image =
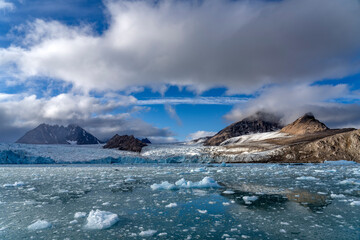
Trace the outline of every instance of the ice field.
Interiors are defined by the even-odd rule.
[[[19,239],[229,239],[360,239],[360,169],[359,164],[344,162],[336,162],[331,164],[285,165],[274,164],[204,165],[173,164],[109,165],[0,165],[0,239],[10,240]]]

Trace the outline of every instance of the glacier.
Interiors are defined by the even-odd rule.
[[[100,164],[123,163],[177,163],[190,162],[194,163],[203,162],[208,162],[212,161],[211,157],[204,150],[203,145],[189,145],[180,143],[176,144],[152,144],[143,148],[142,154],[125,151],[121,151],[116,149],[103,149],[101,144],[91,145],[51,145],[13,144],[8,144],[2,143],[0,146],[0,164],[87,164]]]

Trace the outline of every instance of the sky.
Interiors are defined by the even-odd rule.
[[[169,142],[189,140],[214,134],[232,122],[238,121],[259,111],[263,111],[279,115],[283,124],[289,123],[308,111],[332,128],[351,127],[360,128],[360,0],[354,0],[136,0],[0,0],[0,142],[14,142],[27,131],[42,123],[66,125],[73,123],[79,125],[100,139],[105,140],[116,134],[132,134],[138,137],[147,137],[154,142]]]

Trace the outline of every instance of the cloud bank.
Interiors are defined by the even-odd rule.
[[[100,139],[107,139],[116,133],[121,134],[131,134],[140,137],[153,137],[160,142],[163,138],[165,142],[174,135],[168,128],[158,128],[132,116],[131,111],[124,113],[114,113],[113,111],[122,107],[130,106],[136,102],[136,98],[129,96],[119,96],[115,99],[103,98],[101,99],[89,96],[79,95],[70,93],[62,94],[48,98],[38,98],[34,95],[10,94],[0,94],[0,133],[0,142],[14,141],[27,131],[41,123],[45,123],[66,125],[70,123],[77,123]],[[136,107],[134,111],[140,111]]]
[[[86,25],[68,26],[56,21],[37,20],[17,29],[23,34],[19,44],[6,48],[0,49],[0,63],[13,78],[24,81],[30,77],[48,77],[68,82],[78,89],[89,91],[123,90],[131,87],[146,86],[160,89],[168,84],[188,87],[198,92],[219,86],[227,86],[229,94],[238,93],[251,93],[268,84],[310,82],[327,78],[335,78],[348,75],[359,70],[360,64],[359,54],[360,50],[360,3],[356,0],[334,0],[240,1],[160,1],[156,3],[149,1],[109,1],[106,5],[110,26],[100,35]]]
[[[258,97],[250,100],[246,103],[238,105],[229,113],[224,118],[232,122],[240,120],[259,111],[264,111],[277,114],[282,117],[283,124],[288,124],[307,112],[312,112],[317,118],[325,123],[330,127],[353,127],[360,128],[360,106],[357,104],[344,104],[348,102],[360,101],[360,96],[357,92],[352,92],[347,85],[341,84],[333,86],[331,85],[317,85],[297,84],[299,85],[269,87],[262,90]]]

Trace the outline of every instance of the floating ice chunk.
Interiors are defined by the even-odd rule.
[[[173,184],[172,184],[167,181],[164,181],[160,184],[153,184],[150,186],[152,190],[162,190],[160,189],[169,190],[174,190],[178,188]]]
[[[324,161],[325,164],[332,165],[350,165],[357,164],[356,162],[352,161],[343,160],[339,160],[337,161]]]
[[[341,194],[331,194],[330,197],[333,198],[345,198],[345,195]]]
[[[171,203],[165,206],[166,208],[170,208],[177,207],[177,203]]]
[[[101,211],[97,209],[96,211],[92,210],[90,212],[87,218],[87,222],[85,226],[85,228],[90,229],[104,229],[109,228],[119,221],[118,215],[110,212],[105,211]]]
[[[23,186],[26,184],[22,182],[16,182],[13,184],[5,184],[2,186],[6,188],[13,187],[18,187]]]
[[[235,193],[235,192],[231,190],[227,190],[223,192],[222,193],[222,194],[231,195]]]
[[[73,220],[68,223],[73,224],[75,224],[79,222],[77,220]]]
[[[348,179],[338,182],[340,183],[338,184],[349,184],[356,185],[360,185],[360,180],[352,178]]]
[[[85,212],[77,212],[74,214],[74,218],[78,219],[76,218],[82,218],[86,217],[87,213]]]
[[[201,181],[197,182],[187,181],[183,178],[175,182],[175,184],[172,184],[167,181],[164,181],[160,184],[152,184],[150,187],[154,190],[166,189],[167,190],[173,190],[181,188],[221,188],[221,186],[213,179],[209,177],[204,177]]]
[[[161,232],[163,233],[159,233],[158,236],[166,236],[168,234],[165,232]]]
[[[207,210],[202,210],[198,209],[198,212],[202,214],[206,214],[207,212]]]
[[[149,229],[151,230],[141,231],[139,234],[139,236],[146,237],[150,237],[154,235],[157,231],[155,230],[153,230]]]
[[[28,230],[39,230],[51,228],[52,224],[49,222],[45,220],[37,220],[37,221],[27,227]]]
[[[245,201],[245,204],[251,204],[252,202],[257,200],[259,198],[256,196],[243,196],[243,200]]]
[[[353,201],[349,204],[352,206],[360,206],[360,201]]]
[[[209,177],[204,177],[201,181],[197,182],[187,181],[183,178],[174,183],[174,184],[180,188],[221,188],[221,186],[213,179]]]
[[[136,180],[132,178],[128,178],[124,180],[126,183],[136,182]]]
[[[191,172],[204,172],[208,171],[204,168],[197,168],[195,169],[191,169],[190,173]]]
[[[295,178],[298,180],[308,180],[312,181],[315,180],[319,180],[317,178],[310,176],[303,176]]]

